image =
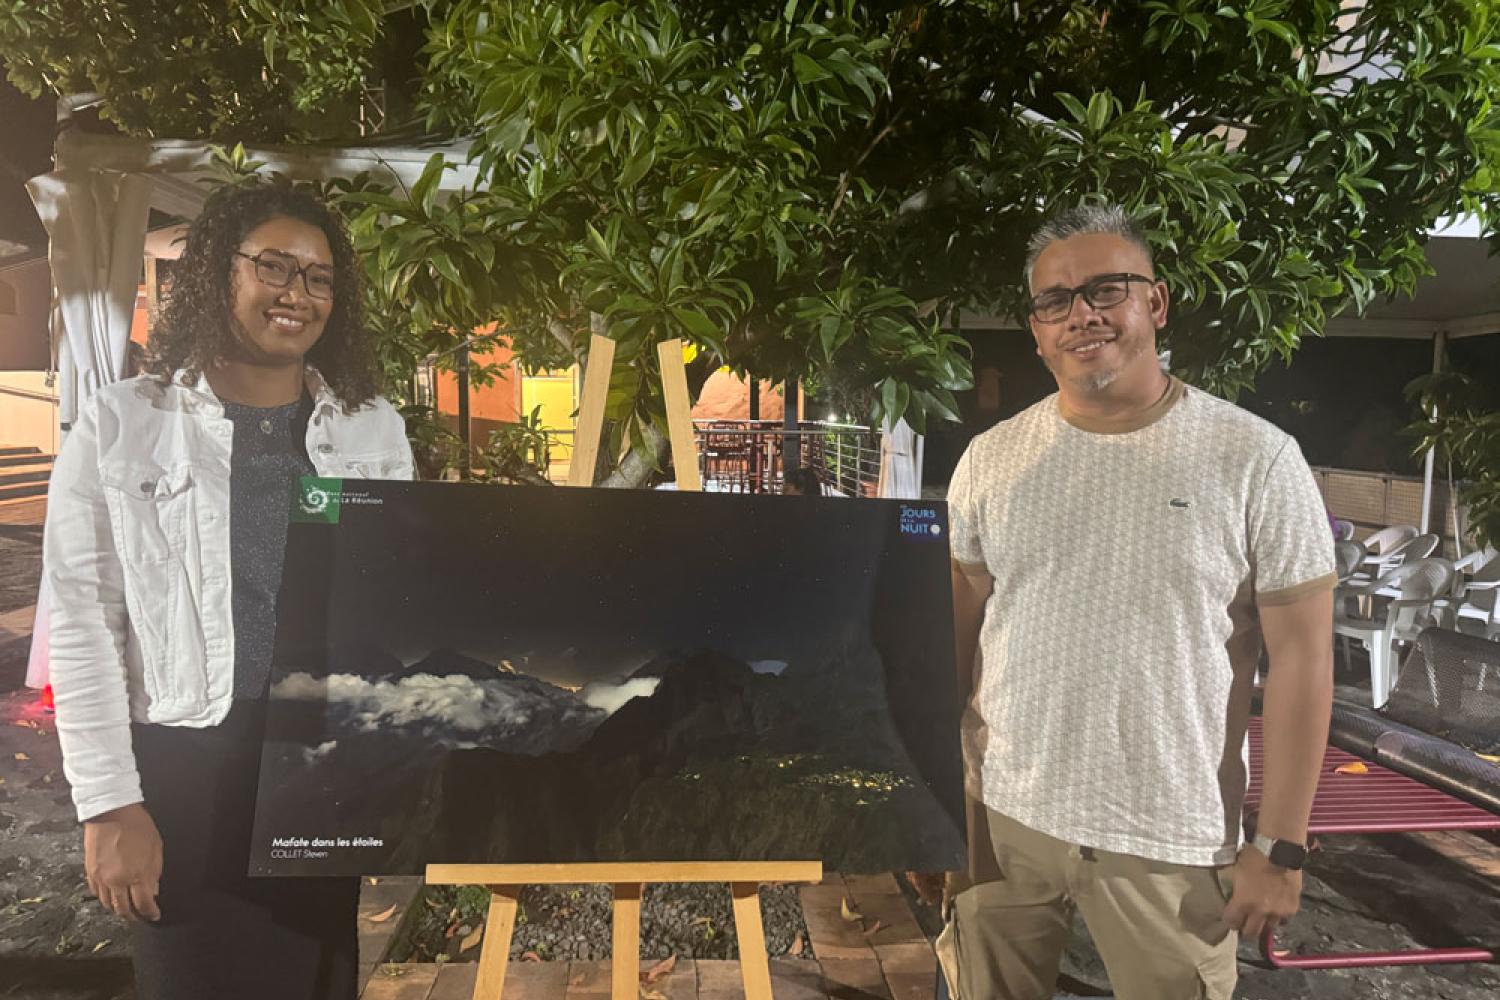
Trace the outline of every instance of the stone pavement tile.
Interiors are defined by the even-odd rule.
[[[931,976],[935,973],[937,966],[936,956],[930,945],[924,940],[884,945],[876,945],[875,950],[883,971],[887,977],[897,974],[905,975],[910,974]]]
[[[421,876],[381,876],[373,885],[368,877],[361,880],[358,920],[360,958],[367,962],[380,962],[384,960],[391,941],[400,926],[408,908],[420,890],[423,882]]]
[[[844,920],[840,908],[843,895],[832,897],[820,887],[809,887],[800,890],[804,918],[815,957],[821,961],[825,959],[850,960],[873,959],[874,955],[859,923],[854,923]]]
[[[696,962],[691,959],[679,958],[672,970],[648,986],[643,984],[641,990],[643,996],[648,990],[666,1000],[695,1000],[698,994]],[[642,963],[640,972],[643,976],[657,963]]]
[[[471,1000],[474,985],[477,978],[478,966],[476,962],[451,963],[446,961],[438,966],[439,971],[427,1000]],[[560,996],[563,976],[558,977],[559,988],[553,993],[541,993],[527,994],[514,983],[514,964],[508,971],[504,992],[505,1000],[513,1000],[517,997],[551,997]]]
[[[770,960],[773,1000],[825,1000],[821,968],[817,962],[797,959],[776,958]]]
[[[835,1000],[890,1000],[890,994],[878,962],[872,958],[861,960],[821,960],[825,989],[829,997]]]
[[[569,963],[565,997],[569,1000],[582,1000],[586,998],[609,997],[611,990],[611,965],[608,960],[601,961],[577,961]]]
[[[361,994],[361,1000],[426,1000],[438,973],[438,966],[431,964],[390,964],[379,965]]]
[[[1500,846],[1495,845],[1472,833],[1461,831],[1441,831],[1437,832],[1419,832],[1406,835],[1418,841],[1428,848],[1459,865],[1477,873],[1492,878],[1500,878]]]
[[[858,900],[858,911],[864,919],[863,928],[867,931],[873,929],[874,934],[866,934],[866,941],[877,949],[881,946],[906,942],[925,942],[925,937],[905,898],[898,894],[867,894]]]
[[[832,883],[826,881],[817,885],[802,886],[799,890],[799,897],[805,906],[817,906],[838,908],[844,898],[850,898],[851,904],[853,900],[847,887],[842,882]]]
[[[873,875],[844,875],[844,881],[853,899],[862,903],[867,895],[886,894],[899,894],[900,891],[893,875],[888,873]]]
[[[935,996],[936,977],[934,972],[925,975],[909,974],[888,974],[887,980],[892,1000],[932,1000]]]
[[[699,1000],[744,1000],[743,982],[739,962],[734,960],[697,960],[696,965],[698,994]]]

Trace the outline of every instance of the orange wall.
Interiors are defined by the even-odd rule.
[[[749,385],[745,379],[727,370],[718,370],[708,378],[692,411],[692,419],[711,420],[749,420]],[[762,380],[758,382],[760,402],[759,419],[777,421],[783,420],[783,394],[780,386]]]
[[[508,346],[496,346],[486,353],[472,355],[474,363],[495,364],[502,367],[502,376],[487,386],[470,385],[470,415],[475,424],[475,443],[482,444],[486,435],[479,434],[479,423],[515,422],[519,420],[520,385],[518,373],[513,362],[513,355]],[[440,371],[436,375],[438,412],[456,419],[458,412],[458,378],[456,372]]]

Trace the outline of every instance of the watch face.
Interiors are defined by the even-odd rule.
[[[1308,851],[1305,847],[1285,841],[1274,841],[1268,856],[1269,860],[1274,864],[1288,869],[1297,870],[1302,869]]]

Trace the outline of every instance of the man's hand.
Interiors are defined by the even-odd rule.
[[[1273,864],[1256,848],[1247,845],[1239,854],[1233,869],[1233,895],[1224,912],[1223,921],[1246,937],[1257,938],[1267,926],[1273,930],[1299,910],[1303,879],[1301,871],[1286,869]]]
[[[84,822],[84,858],[87,883],[104,907],[123,917],[154,922],[160,919],[157,899],[163,862],[162,842],[157,827],[142,803],[138,803],[115,809]]]
[[[923,903],[930,905],[939,905],[942,901],[946,878],[946,872],[920,872],[910,871],[906,873],[907,880],[912,886]]]

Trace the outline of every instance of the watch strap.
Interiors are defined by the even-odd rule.
[[[1278,840],[1262,834],[1257,834],[1252,842],[1253,846],[1263,854],[1275,865],[1291,870],[1301,870],[1305,862],[1307,854],[1307,846],[1284,840]]]

